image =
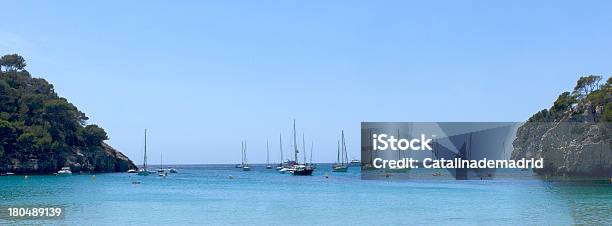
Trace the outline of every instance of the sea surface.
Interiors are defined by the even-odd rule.
[[[244,172],[231,165],[190,165],[176,166],[179,172],[160,179],[156,174],[145,176],[123,173],[92,174],[77,174],[70,176],[29,176],[27,180],[22,176],[0,176],[0,206],[61,206],[65,208],[64,218],[59,220],[29,220],[15,221],[0,218],[0,224],[125,225],[178,225],[195,224],[218,225],[388,225],[412,225],[416,224],[447,225],[556,225],[587,224],[612,225],[612,185],[605,182],[576,182],[543,180],[525,171],[516,171],[521,177],[484,180],[361,180],[359,167],[351,167],[347,173],[332,173],[328,164],[319,164],[313,176],[293,176],[266,169],[263,165],[254,165],[252,171]]]

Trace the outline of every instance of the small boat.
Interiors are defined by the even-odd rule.
[[[348,171],[348,167],[341,165],[335,165],[333,166],[332,167],[332,172],[346,172]]]
[[[361,161],[357,159],[352,159],[350,162],[351,165],[360,165]]]
[[[268,141],[266,142],[267,154],[266,169],[272,169],[272,167],[269,162],[269,146]]]
[[[174,168],[170,168],[169,171],[171,173],[178,173],[176,169]]]
[[[162,177],[166,177],[167,176],[167,172],[163,171],[161,172],[160,173],[159,171],[158,176]]]
[[[246,141],[243,141],[242,144],[242,170],[245,171],[249,171],[251,170],[249,166],[248,166],[246,154]]]
[[[126,172],[129,173],[137,173],[137,170],[133,169],[130,169]]]
[[[151,172],[144,169],[140,169],[137,173],[137,175],[142,176],[146,176],[150,175]]]
[[[164,169],[163,166],[163,155],[164,154],[160,153],[160,167],[157,171],[159,174],[159,176],[162,176],[163,173],[163,176],[167,176],[167,174]]]
[[[71,167],[62,167],[57,173],[57,175],[71,175],[72,173],[71,169],[69,168]]]
[[[279,171],[278,169],[279,173],[283,174],[288,172],[291,173],[293,172],[293,169],[292,168],[288,168],[285,167],[281,168]]]
[[[147,168],[147,131],[145,128],[144,135],[144,155],[143,164],[143,168],[138,171],[137,175],[142,176],[146,176],[150,175],[150,173]]]
[[[235,168],[242,168],[242,164],[237,164],[236,163]]]
[[[336,163],[332,166],[332,172],[347,172],[349,166],[346,148],[345,140],[343,130],[342,132],[342,146],[340,146],[340,141],[338,141],[337,159]]]

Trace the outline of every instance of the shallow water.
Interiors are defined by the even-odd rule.
[[[250,172],[243,172],[231,165],[198,165],[177,167],[179,174],[170,174],[165,180],[153,174],[145,177],[124,173],[96,174],[94,179],[89,175],[57,176],[31,176],[26,180],[21,176],[10,176],[0,177],[0,206],[59,205],[65,207],[65,218],[61,220],[26,220],[18,222],[0,219],[0,223],[53,224],[149,224],[163,225],[167,224],[302,225],[322,224],[339,225],[368,224],[445,224],[463,225],[467,224],[526,225],[609,224],[612,220],[612,185],[606,183],[574,182],[549,182],[528,175],[517,179],[471,180],[466,181],[448,180],[418,180],[398,181],[360,180],[359,167],[351,167],[347,173],[331,173],[329,164],[321,164],[312,177],[303,177],[281,174],[257,164]],[[142,184],[131,184],[139,180]]]

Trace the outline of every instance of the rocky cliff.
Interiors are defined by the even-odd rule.
[[[552,107],[537,113],[526,123],[517,130],[517,137],[513,143],[514,149],[512,153],[512,159],[527,158],[544,158],[544,169],[533,169],[536,173],[544,175],[578,176],[595,177],[608,177],[612,175],[612,123],[608,120],[612,110],[610,101],[612,94],[610,87],[610,78],[607,84],[597,86],[598,88],[584,93],[581,97],[575,88],[574,94],[566,93],[562,94]]]
[[[44,174],[57,172],[61,167],[69,166],[73,171],[110,172],[124,171],[137,168],[125,155],[109,146],[104,141],[108,139],[106,132],[97,125],[87,123],[88,117],[64,98],[57,95],[52,85],[43,79],[33,77],[25,69],[25,60],[19,55],[13,54],[0,57],[0,173],[10,172],[25,174],[39,173]]]
[[[4,156],[2,160],[4,163],[2,169],[5,172],[11,172],[19,174],[49,174],[57,172],[60,168],[66,166],[70,167],[73,172],[124,172],[130,169],[138,169],[135,165],[129,158],[105,143],[100,147],[87,150],[74,149],[59,153],[56,155],[38,155],[15,153],[9,156]]]

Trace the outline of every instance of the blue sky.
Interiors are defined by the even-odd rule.
[[[612,4],[608,1],[417,1],[71,1],[12,1],[3,3],[0,34],[0,53],[19,53],[27,58],[29,72],[53,83],[58,93],[76,105],[109,134],[109,143],[140,164],[144,127],[149,129],[150,162],[158,163],[160,151],[164,153],[164,161],[174,163],[234,163],[240,161],[240,140],[247,139],[250,162],[265,162],[265,141],[270,140],[273,160],[278,161],[278,134],[289,137],[292,119],[297,119],[298,130],[305,133],[307,142],[314,141],[314,161],[333,161],[340,129],[346,131],[350,156],[358,158],[360,121],[523,121],[536,111],[550,106],[560,92],[572,89],[578,76],[592,74],[610,75],[612,70]]]

